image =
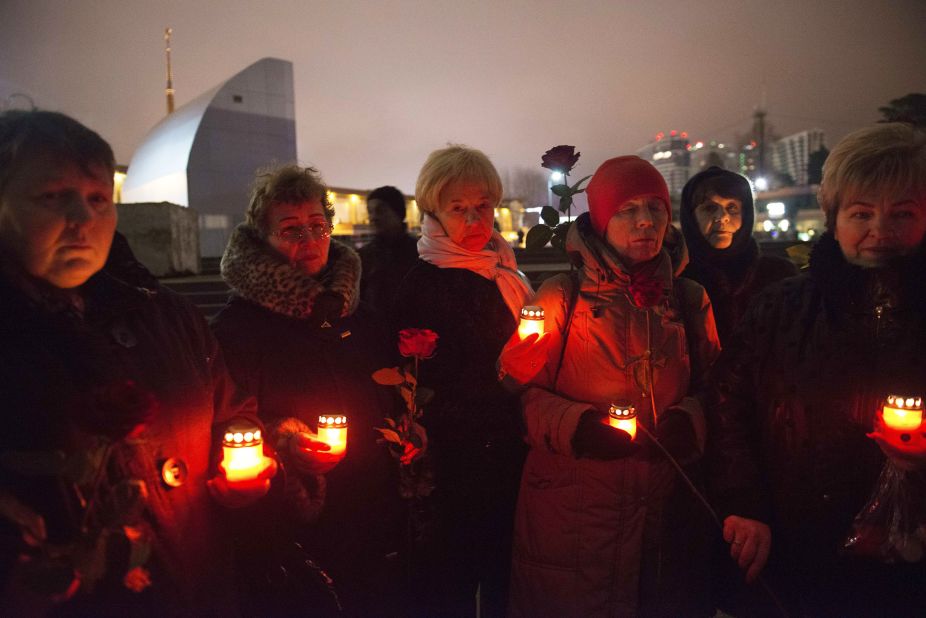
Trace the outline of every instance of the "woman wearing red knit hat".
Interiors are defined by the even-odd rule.
[[[701,406],[691,394],[720,348],[709,301],[701,285],[675,277],[685,265],[664,247],[671,214],[667,183],[651,164],[633,155],[607,160],[597,171],[587,187],[589,212],[578,217],[568,233],[566,248],[578,270],[547,280],[531,303],[544,307],[551,344],[545,365],[522,396],[530,450],[523,473],[516,518],[510,614],[518,616],[711,615],[706,574],[709,521],[662,452],[647,437],[652,433],[681,463],[695,471],[704,442]],[[638,431],[635,436],[609,424],[610,409],[635,409]]]

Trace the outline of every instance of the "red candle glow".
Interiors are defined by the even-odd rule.
[[[318,426],[318,439],[330,446],[329,454],[342,454],[346,451],[347,441],[347,428],[348,426],[347,417],[343,415],[329,416],[324,415],[319,417]]]
[[[637,429],[636,412],[634,406],[629,404],[612,404],[609,409],[609,423],[611,426],[624,431],[631,435],[631,439],[635,439]]]
[[[895,430],[908,432],[917,430],[921,426],[923,415],[923,402],[921,397],[907,397],[895,395],[889,395],[885,401],[882,410],[882,419],[887,426]]]
[[[521,310],[521,316],[518,331],[521,340],[534,333],[541,335],[544,333],[544,309],[539,306],[524,306]]]
[[[263,443],[260,429],[251,423],[243,422],[238,422],[229,426],[224,436],[223,443],[223,458],[222,463],[227,481],[231,483],[256,479],[270,463],[263,453]]]

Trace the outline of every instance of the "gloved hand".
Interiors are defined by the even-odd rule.
[[[638,447],[627,432],[610,426],[606,415],[593,409],[582,414],[572,441],[573,449],[577,457],[604,460],[612,460],[622,458],[634,453]]]
[[[701,455],[697,442],[695,431],[687,413],[682,410],[669,408],[660,416],[657,424],[656,437],[659,442],[680,465],[687,465],[697,460]]]

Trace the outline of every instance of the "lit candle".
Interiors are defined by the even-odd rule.
[[[906,397],[895,395],[889,395],[885,401],[882,410],[882,417],[885,424],[891,429],[908,432],[916,430],[921,426],[923,415],[923,402],[921,397]]]
[[[521,340],[534,333],[541,335],[544,333],[544,309],[539,306],[524,306],[521,310],[521,316],[518,331]]]
[[[331,447],[328,453],[337,455],[345,453],[347,445],[347,428],[348,426],[347,417],[343,415],[329,416],[324,415],[319,417],[318,426],[318,439]]]
[[[635,439],[637,427],[636,412],[634,406],[629,404],[612,404],[609,409],[609,423],[611,426],[626,432],[631,436],[631,439]]]
[[[223,457],[222,464],[225,471],[226,478],[230,483],[246,481],[256,479],[270,463],[263,453],[263,443],[260,428],[250,423],[242,421],[230,425],[224,434],[223,445]]]

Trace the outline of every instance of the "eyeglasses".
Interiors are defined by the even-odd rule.
[[[309,225],[301,226],[288,226],[271,234],[283,241],[295,244],[305,242],[310,235],[315,241],[330,237],[333,229],[330,223],[324,223],[313,223]]]

